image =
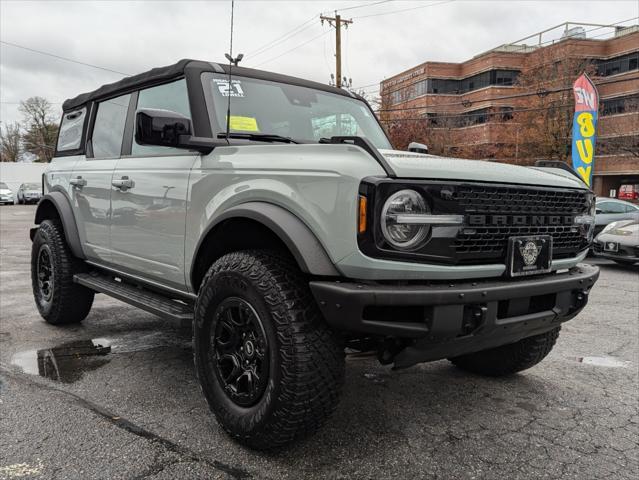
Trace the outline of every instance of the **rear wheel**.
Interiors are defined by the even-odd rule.
[[[195,310],[194,333],[195,366],[206,399],[222,427],[237,441],[255,449],[268,449],[280,446],[313,432],[323,424],[337,405],[344,375],[344,357],[342,344],[327,327],[313,299],[305,279],[294,263],[282,255],[268,251],[243,251],[225,255],[212,266],[203,280]]]
[[[451,358],[451,362],[461,369],[478,374],[497,377],[512,374],[530,368],[543,360],[550,352],[555,344],[559,334],[560,326],[546,333],[526,338],[514,343],[487,350]]]
[[[94,298],[94,292],[73,282],[74,274],[85,271],[84,263],[72,255],[67,245],[61,225],[55,220],[45,220],[40,225],[33,241],[31,260],[31,266],[32,288],[36,304],[40,314],[48,323],[56,325],[76,323],[80,322],[89,314]]]

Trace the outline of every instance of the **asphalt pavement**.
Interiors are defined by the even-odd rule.
[[[35,206],[2,206],[0,214],[0,479],[28,478],[91,479],[128,479],[231,478],[236,479],[455,478],[520,479],[543,478],[590,479],[635,479],[639,473],[639,269],[596,260],[602,271],[585,311],[564,326],[554,351],[539,365],[516,376],[496,380],[463,373],[444,360],[397,371],[379,365],[372,357],[347,357],[344,395],[335,415],[317,435],[277,452],[261,453],[242,448],[227,437],[207,408],[194,374],[189,327],[173,324],[98,294],[92,312],[80,326],[52,327],[40,319],[32,299],[29,268],[31,244],[28,237]]]

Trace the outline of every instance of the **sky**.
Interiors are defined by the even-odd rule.
[[[450,0],[410,1],[395,0],[287,1],[249,1],[235,0],[233,52],[245,55],[240,65],[282,73],[326,83],[335,69],[335,31],[327,23],[321,24],[319,14],[333,15],[336,10],[344,18],[354,20],[342,34],[343,74],[351,78],[354,87],[365,87],[366,93],[375,94],[380,81],[427,60],[459,62],[495,47],[568,21],[601,24],[638,24],[639,0],[523,1],[510,0],[494,1]],[[0,1],[0,89],[0,121],[8,123],[22,119],[17,107],[20,101],[35,95],[47,98],[58,112],[65,99],[151,68],[171,64],[184,57],[222,62],[229,49],[231,1],[54,1]],[[50,55],[57,55],[103,68],[96,68],[67,61]],[[601,29],[588,33],[605,37],[607,30]],[[51,54],[45,55],[8,44],[13,44]]]

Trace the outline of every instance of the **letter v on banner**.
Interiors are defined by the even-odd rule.
[[[584,73],[573,83],[573,90],[575,101],[575,110],[573,122],[572,139],[572,162],[573,168],[588,186],[591,187],[592,176],[594,168],[594,158],[596,134],[596,128],[598,117],[598,105],[599,101],[597,89],[588,76]]]

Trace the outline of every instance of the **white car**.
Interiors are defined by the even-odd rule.
[[[37,183],[23,183],[19,188],[17,194],[17,203],[19,204],[38,203],[42,195],[42,186]]]
[[[0,204],[14,204],[14,195],[12,191],[4,182],[0,182]]]

